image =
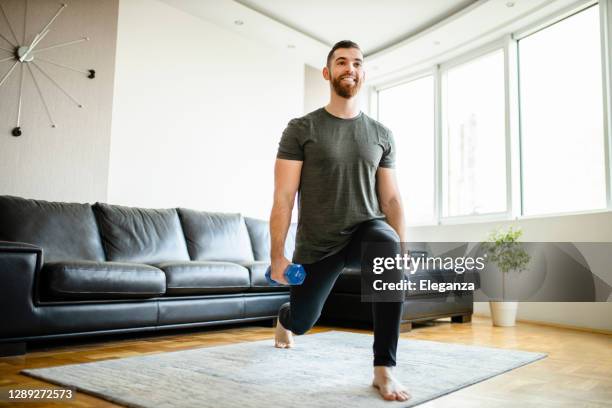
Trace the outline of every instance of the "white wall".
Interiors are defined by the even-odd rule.
[[[321,61],[321,68],[317,69],[308,65],[304,65],[304,113],[308,113],[328,104],[329,103],[330,93],[329,82],[323,78],[322,69],[326,61]]]
[[[52,128],[31,77],[25,67],[18,66],[0,89],[0,194],[4,194],[55,201],[93,202],[106,200],[110,140],[115,47],[118,0],[105,1],[71,0],[69,5],[54,22],[49,33],[40,43],[39,48],[78,39],[84,36],[90,37],[90,41],[48,51],[40,56],[49,60],[81,69],[96,69],[96,79],[88,79],[86,75],[35,60],[47,73],[85,107],[80,109],[32,66],[56,126]],[[60,2],[53,0],[42,0],[28,3],[27,42],[22,39],[25,1],[21,0],[0,0],[20,44],[30,43],[35,35],[58,10]],[[21,68],[25,69],[21,123],[22,137],[13,137],[10,132],[16,124]],[[0,32],[12,39],[4,18],[0,17]],[[2,77],[14,63],[5,61],[0,68]],[[7,48],[8,44],[0,39],[1,47]],[[2,50],[0,58],[8,57]]]
[[[304,90],[304,66],[287,52],[279,51],[226,30],[157,1],[147,0],[121,0],[119,14],[108,198],[110,203],[151,207],[185,207],[212,211],[239,212],[251,216],[267,218],[271,209],[273,188],[273,167],[278,141],[288,120],[303,114]]]
[[[521,227],[523,231],[522,241],[578,242],[612,242],[612,213],[608,212],[597,213],[524,219],[513,222],[487,222],[457,225],[425,226],[408,228],[408,236],[410,241],[436,241],[443,242],[482,241],[488,236],[489,232],[500,226],[508,227],[510,225]],[[604,303],[558,303],[520,303],[518,311],[518,319],[556,323],[564,325],[605,330],[612,330],[612,302]],[[483,302],[475,302],[474,311],[480,314],[490,315],[488,304]]]

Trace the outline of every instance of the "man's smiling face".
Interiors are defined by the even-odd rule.
[[[365,73],[363,69],[363,56],[360,50],[356,48],[338,48],[333,54],[329,65],[324,69],[325,78],[329,80],[335,92],[340,96],[344,98],[352,98],[358,93],[365,78]],[[327,69],[329,74],[325,75],[325,69]]]

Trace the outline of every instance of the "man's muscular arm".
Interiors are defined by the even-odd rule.
[[[379,203],[382,211],[385,215],[390,226],[398,233],[401,242],[406,242],[406,229],[402,202],[395,174],[395,170],[391,168],[379,167],[376,174],[377,180],[377,190]]]
[[[270,218],[271,254],[271,279],[284,284],[288,283],[282,274],[290,262],[284,255],[284,249],[286,237],[291,221],[291,216],[296,194],[299,188],[301,173],[302,161],[292,160],[276,159],[274,174],[275,177],[274,200]]]

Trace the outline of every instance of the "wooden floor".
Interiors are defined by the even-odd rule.
[[[458,324],[442,321],[416,327],[410,332],[401,334],[401,338],[410,338],[507,348],[550,353],[547,358],[498,376],[422,405],[426,407],[612,407],[612,335],[599,334],[519,322],[515,328],[502,328],[492,327],[489,318],[475,317],[472,323]],[[272,338],[273,328],[251,326],[230,327],[152,336],[124,338],[106,338],[102,341],[70,344],[32,351],[25,356],[0,358],[0,387],[51,386],[46,383],[18,374],[22,369],[88,362],[140,355]],[[74,401],[67,403],[19,403],[25,408],[77,406],[82,407],[116,407],[117,405],[84,394],[79,393]],[[316,327],[310,333],[332,330],[348,330],[343,328]],[[389,406],[400,405],[390,401]],[[361,330],[350,330],[356,332],[368,332]]]

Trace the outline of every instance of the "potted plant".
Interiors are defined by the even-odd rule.
[[[508,231],[498,230],[493,231],[489,236],[487,242],[484,243],[484,247],[488,254],[489,262],[494,263],[502,274],[502,297],[501,301],[489,300],[490,307],[493,325],[506,327],[515,326],[518,303],[518,301],[506,301],[506,279],[508,274],[513,271],[522,272],[529,263],[530,257],[523,247],[518,241],[522,234],[522,230],[509,227]]]

